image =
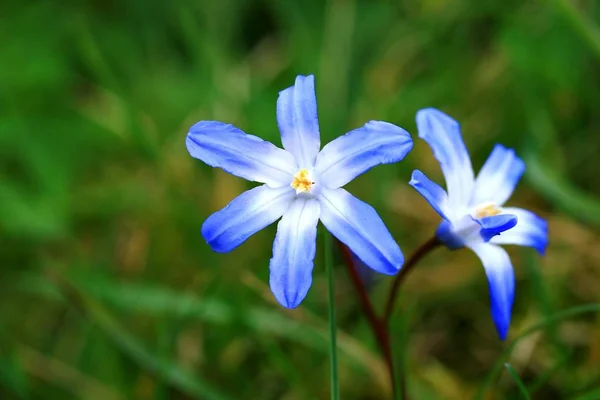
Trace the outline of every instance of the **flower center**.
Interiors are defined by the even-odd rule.
[[[479,219],[486,217],[494,216],[502,213],[502,210],[493,202],[488,202],[480,205],[475,209],[475,217]]]
[[[298,171],[294,176],[290,186],[295,189],[297,194],[304,192],[308,192],[311,188],[314,183],[312,179],[308,170],[304,168]]]

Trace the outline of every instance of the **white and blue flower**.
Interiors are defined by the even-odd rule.
[[[390,123],[373,121],[338,138],[320,149],[320,138],[313,76],[297,76],[295,85],[280,92],[277,104],[277,119],[284,150],[230,125],[214,121],[202,121],[191,127],[185,145],[192,156],[213,167],[218,167],[234,175],[264,184],[241,194],[228,205],[208,218],[202,226],[202,235],[213,250],[219,252],[229,252],[244,242],[248,237],[279,219],[270,267],[270,286],[277,300],[285,307],[294,308],[304,299],[311,285],[316,246],[317,224],[319,219],[331,233],[350,248],[355,254],[375,271],[390,275],[397,273],[404,261],[403,254],[374,208],[351,195],[341,187],[378,164],[394,163],[402,160],[413,146],[410,135],[404,130]]]
[[[443,219],[435,234],[441,242],[452,249],[467,247],[473,250],[482,261],[489,283],[492,316],[499,336],[504,341],[509,328],[515,288],[515,278],[509,255],[499,245],[509,244],[533,247],[543,255],[548,241],[547,222],[526,209],[504,206],[525,170],[525,163],[511,150],[497,144],[475,179],[468,152],[462,139],[459,124],[449,116],[435,109],[423,109],[416,114],[419,137],[425,140],[431,147],[435,157],[439,162],[446,181],[447,192],[429,179],[419,170],[414,171],[410,183],[429,203]]]

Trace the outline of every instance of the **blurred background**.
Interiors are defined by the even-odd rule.
[[[517,274],[517,293],[510,336],[505,343],[498,340],[489,312],[487,280],[479,260],[470,252],[439,249],[427,256],[406,281],[392,324],[394,349],[405,368],[410,399],[521,399],[520,382],[534,399],[600,399],[600,316],[589,308],[564,319],[561,311],[600,301],[600,195],[598,170],[600,117],[600,4],[591,0],[516,1],[436,0],[378,1],[357,0],[83,1],[2,1],[0,13],[0,399],[327,399],[329,390],[326,282],[320,248],[317,253],[313,287],[301,307],[291,312],[276,304],[268,287],[268,267],[275,225],[257,234],[230,254],[214,254],[199,235],[202,221],[252,184],[190,158],[184,144],[188,128],[199,120],[216,118],[280,145],[274,110],[278,91],[292,85],[297,74],[315,74],[323,144],[373,118],[393,122],[415,135],[415,148],[402,163],[377,167],[348,185],[350,192],[374,205],[407,255],[432,235],[440,218],[407,183],[415,167],[442,183],[440,170],[427,145],[416,138],[415,112],[422,107],[436,106],[459,120],[477,171],[496,142],[515,148],[529,168],[509,204],[531,209],[549,220],[551,242],[545,257],[523,248],[509,248]],[[391,396],[385,367],[359,308],[340,256],[335,254],[342,399],[382,399]],[[370,288],[377,307],[382,306],[392,279],[380,276]],[[522,382],[515,381],[503,365],[508,361]]]

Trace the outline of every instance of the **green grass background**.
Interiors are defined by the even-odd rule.
[[[394,347],[406,370],[410,399],[550,399],[600,400],[600,180],[598,176],[600,149],[600,4],[590,0],[439,0],[369,1],[365,0],[47,1],[3,0],[0,9],[0,399],[327,399],[329,390],[326,282],[319,242],[313,286],[301,308],[289,312],[275,303],[267,285],[274,226],[255,235],[231,254],[213,254],[200,235],[202,220],[252,185],[190,158],[184,144],[188,127],[201,119],[217,119],[280,145],[274,110],[278,91],[292,84],[296,74],[315,74],[323,144],[371,119],[391,121],[415,136],[415,148],[402,163],[377,167],[348,185],[351,192],[374,205],[407,255],[432,235],[439,218],[407,183],[414,167],[442,182],[439,167],[426,144],[416,138],[415,112],[426,105],[440,108],[458,119],[477,170],[497,142],[512,146],[529,167],[510,204],[532,209],[550,221],[550,247],[542,259],[532,249],[509,248],[517,274],[517,294],[510,334],[505,344],[498,340],[489,314],[487,282],[481,264],[471,252],[438,250],[423,261],[406,282],[392,323]],[[336,293],[338,306],[340,382],[343,399],[379,399],[391,396],[386,372],[337,254]],[[376,306],[382,306],[391,278],[382,278],[371,290]],[[594,303],[566,314],[561,311]]]

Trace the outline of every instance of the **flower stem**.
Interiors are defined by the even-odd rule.
[[[333,269],[332,237],[330,233],[325,230],[324,236],[325,268],[326,266],[328,281],[328,299],[329,317],[330,339],[330,364],[331,386],[331,400],[339,400],[339,382],[338,375],[337,352],[337,342],[336,335],[337,331],[336,324],[335,301],[335,295]]]
[[[354,264],[354,260],[351,252],[348,247],[341,242],[337,241],[339,247],[342,253],[348,273],[351,279],[353,285],[357,293],[361,307],[366,318],[376,339],[381,352],[385,360],[389,373],[393,390],[396,388],[394,376],[393,359],[389,336],[385,323],[377,314],[370,300],[368,293],[360,276],[359,276]]]
[[[434,236],[424,243],[411,255],[395,278],[387,300],[383,320],[386,325],[389,323],[389,320],[394,309],[395,303],[399,289],[408,274],[419,261],[427,254],[441,244],[438,239]]]
[[[389,320],[393,310],[396,297],[401,285],[409,271],[428,253],[441,244],[435,236],[423,244],[415,251],[404,265],[403,269],[397,274],[390,292],[383,317],[379,317],[371,301],[367,290],[355,267],[353,255],[349,248],[344,244],[338,241],[337,242],[343,256],[347,270],[357,294],[363,312],[376,339],[387,366],[392,384],[393,398],[408,399],[407,394],[405,377],[401,367],[399,381],[396,380],[394,369],[393,355],[389,331]],[[326,242],[326,246],[331,244]]]

